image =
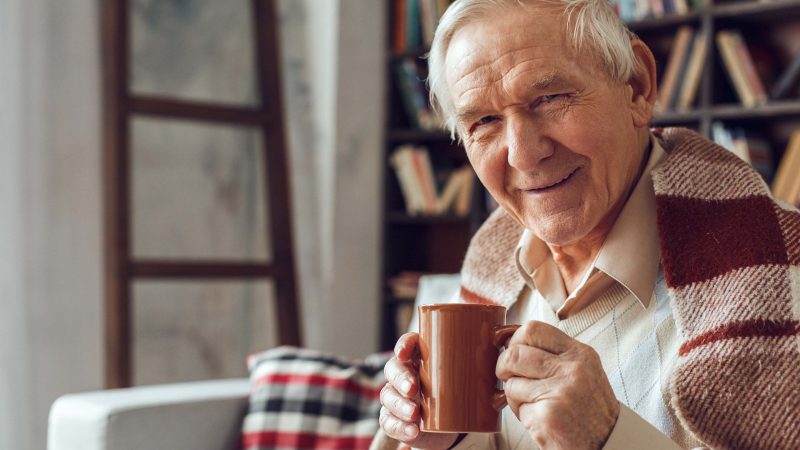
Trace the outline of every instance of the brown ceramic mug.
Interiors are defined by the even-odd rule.
[[[433,304],[419,307],[420,365],[422,431],[431,432],[467,433],[472,432],[495,433],[500,431],[500,410],[507,404],[503,391],[498,389],[495,369],[501,346],[505,344],[519,325],[505,325],[506,308],[495,305],[461,304]]]

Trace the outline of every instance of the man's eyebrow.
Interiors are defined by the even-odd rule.
[[[482,114],[482,109],[476,108],[468,108],[456,114],[456,123],[462,123],[467,121],[474,117],[478,116]]]
[[[531,90],[538,91],[544,91],[552,89],[557,89],[565,87],[571,84],[564,78],[559,74],[554,72],[548,74],[537,80],[531,84]]]

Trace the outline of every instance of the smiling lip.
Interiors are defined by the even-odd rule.
[[[525,191],[533,193],[539,193],[546,192],[553,189],[558,187],[563,184],[571,178],[578,170],[578,167],[571,172],[563,178],[559,180],[554,183],[532,188],[525,189]]]

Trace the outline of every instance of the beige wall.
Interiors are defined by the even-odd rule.
[[[0,156],[3,184],[0,200],[0,241],[13,248],[3,253],[0,328],[13,335],[4,340],[0,373],[13,375],[0,378],[0,390],[10,395],[0,397],[0,426],[9,428],[0,430],[0,448],[37,449],[45,447],[46,418],[52,399],[65,392],[94,389],[101,385],[101,251],[99,135],[99,69],[96,1],[51,2],[42,0],[4,0],[0,16],[5,23],[0,28],[3,51],[0,64],[7,79],[0,83],[3,147]]]
[[[339,354],[360,357],[377,350],[380,297],[379,275],[381,186],[384,70],[383,38],[385,3],[368,0],[307,0],[303,2],[284,0],[280,2],[283,22],[286,100],[287,114],[289,118],[288,136],[291,148],[293,202],[296,218],[295,229],[300,235],[297,247],[303,303],[304,332],[307,346]]]
[[[102,245],[100,80],[98,6],[96,0],[1,0],[0,5],[0,207],[0,389],[0,448],[40,449],[45,447],[46,416],[53,399],[62,394],[102,387]],[[370,0],[304,0],[304,8],[290,7],[292,0],[281,1],[281,17],[302,27],[283,30],[302,40],[286,40],[283,55],[295,64],[285,66],[295,219],[306,341],[307,346],[358,357],[377,349],[379,294],[379,221],[383,76],[383,3]]]

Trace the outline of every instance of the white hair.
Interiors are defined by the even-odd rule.
[[[571,45],[580,53],[585,42],[589,47],[591,54],[596,55],[613,81],[627,81],[634,72],[636,61],[630,42],[635,37],[614,12],[607,0],[539,0],[543,5],[563,7],[566,19],[567,29],[570,33]],[[444,13],[437,27],[429,55],[429,75],[428,80],[431,104],[441,116],[452,137],[456,138],[455,106],[449,92],[445,76],[445,61],[448,47],[453,36],[460,27],[472,21],[476,21],[502,8],[525,6],[525,0],[455,0]]]

